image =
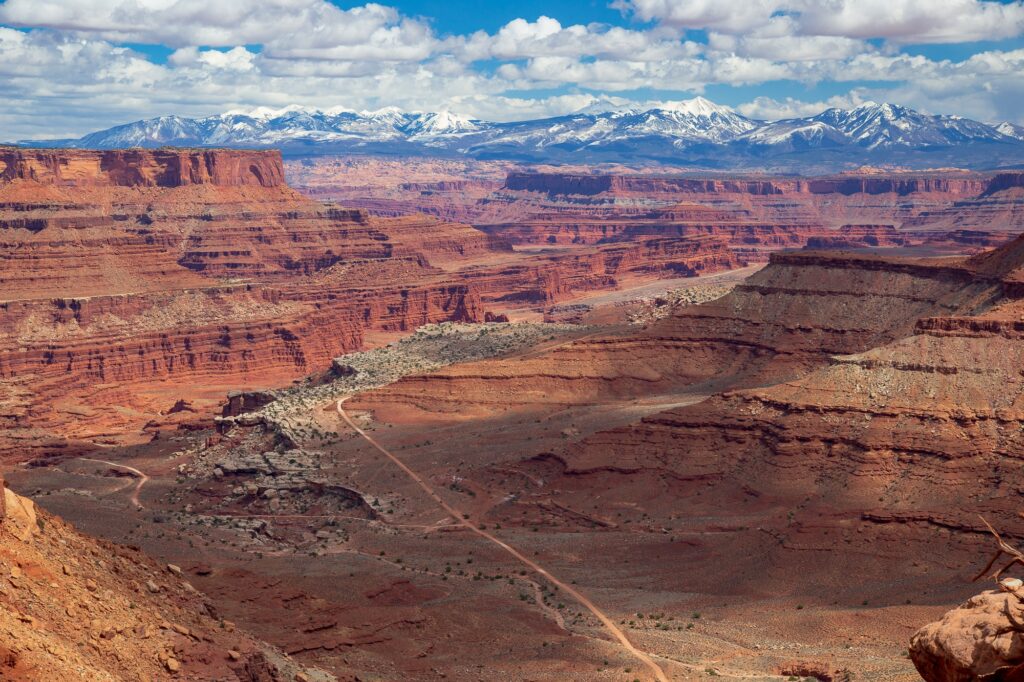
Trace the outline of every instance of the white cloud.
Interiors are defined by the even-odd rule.
[[[776,16],[756,28],[741,35],[713,32],[709,34],[709,47],[713,50],[736,53],[743,56],[783,61],[831,60],[841,59],[876,50],[866,41],[839,36],[817,35],[799,35],[799,28],[794,18],[789,16]]]
[[[230,47],[251,44],[263,45],[267,55],[286,58],[339,59],[416,60],[428,57],[437,41],[432,31],[424,22],[403,16],[394,8],[372,3],[345,11],[324,0],[234,0],[217,2],[208,0],[7,0],[0,8],[0,22],[16,26],[49,28],[115,42],[157,43],[175,47],[205,46]]]
[[[202,51],[194,47],[182,48],[174,52],[168,59],[171,64],[182,67],[209,67],[213,69],[219,69],[235,71],[252,71],[255,67],[256,54],[241,45],[226,51],[211,49]]]
[[[852,38],[885,38],[901,43],[955,43],[1015,37],[1024,32],[1024,5],[1019,2],[1003,3],[991,0],[931,0],[925,3],[918,0],[825,0],[816,2],[804,1],[796,4],[805,4],[799,21],[805,34],[844,36]]]
[[[852,108],[870,100],[859,90],[855,90],[846,95],[836,96],[823,101],[804,101],[789,97],[779,100],[768,97],[758,97],[751,101],[737,106],[736,110],[745,116],[756,119],[769,120],[774,120],[806,117],[815,115],[829,108]]]
[[[610,59],[626,59],[646,61],[662,60],[690,56],[700,53],[701,49],[696,43],[681,41],[675,31],[660,29],[640,31],[598,25],[576,25],[564,27],[555,19],[541,15],[534,23],[519,18],[511,21],[492,35],[482,31],[474,33],[463,42],[454,42],[453,51],[468,60],[496,59],[505,60],[545,57],[564,57],[575,58],[586,56]]]
[[[764,24],[782,4],[782,0],[743,0],[739,2],[725,2],[721,0],[688,0],[684,2],[677,0],[617,0],[611,5],[625,12],[631,12],[644,21],[658,21],[667,25],[695,29],[708,29],[736,33],[753,29]]]
[[[723,2],[719,0],[617,0],[615,6],[645,21],[657,21],[682,28],[703,29],[736,34],[758,29],[780,15],[791,16],[799,36],[836,36],[857,39],[883,38],[898,43],[957,43],[1015,37],[1024,33],[1024,4],[1018,1],[1004,3],[993,0],[824,0],[745,0],[741,2]]]

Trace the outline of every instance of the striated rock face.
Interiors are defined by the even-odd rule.
[[[5,149],[0,156],[0,424],[5,427],[0,453],[23,459],[54,450],[50,432],[64,440],[124,437],[145,423],[172,413],[167,410],[184,396],[197,395],[204,406],[220,398],[226,387],[272,387],[329,365],[331,358],[360,346],[367,331],[404,331],[432,321],[484,319],[479,294],[446,272],[478,257],[508,252],[507,246],[470,227],[421,216],[380,219],[361,211],[323,205],[302,197],[284,184],[282,162],[277,152],[159,150],[83,151]]]
[[[0,147],[0,182],[19,180],[30,181],[46,185],[66,186],[175,187],[204,184],[225,187],[253,186],[276,187],[286,185],[280,153],[275,151],[191,150],[172,149],[148,150],[135,149],[102,151],[41,150]]]
[[[937,174],[933,176],[845,176],[799,179],[719,179],[623,175],[588,175],[565,173],[510,173],[503,189],[467,209],[467,220],[516,244],[582,244],[633,240],[639,235],[676,236],[702,234],[726,237],[737,256],[748,261],[765,261],[770,252],[786,248],[863,248],[925,246],[929,249],[961,250],[970,243],[956,237],[957,231],[974,230],[984,246],[997,246],[1024,227],[1024,218],[1017,207],[1024,206],[1011,174],[992,177],[958,174]]]
[[[769,265],[719,299],[697,306],[683,306],[643,330],[604,335],[576,342],[538,356],[507,363],[496,361],[455,367],[428,377],[411,377],[356,401],[354,405],[372,406],[393,419],[406,407],[429,405],[443,413],[465,409],[500,410],[511,401],[526,404],[574,404],[609,398],[656,393],[688,386],[710,387],[759,385],[794,377],[830,362],[832,355],[858,353],[912,334],[919,317],[983,311],[1004,286],[998,275],[978,276],[976,264],[959,261],[927,262],[825,252],[793,252],[774,254]],[[625,432],[614,446],[627,453],[634,443],[656,438],[645,431],[642,437]],[[722,407],[730,415],[736,404]],[[672,435],[661,445],[671,448]],[[756,436],[751,448],[761,443]],[[707,451],[714,454],[719,443]]]
[[[1007,615],[1008,610],[1019,621],[1020,605],[1018,598],[1008,590],[983,592],[945,614],[941,620],[926,625],[913,636],[910,646],[910,656],[919,672],[926,682],[970,682],[981,679],[1010,681],[1019,680],[1024,672],[1024,637],[1013,626]]]
[[[1012,189],[1024,189],[1024,173],[1017,172],[1015,173],[1000,173],[994,176],[988,183],[982,196],[987,196]]]
[[[671,394],[677,405],[516,462],[517,475],[544,482],[518,499],[516,509],[493,509],[491,521],[507,526],[543,517],[543,509],[593,509],[593,500],[629,519],[694,540],[693,573],[729,572],[707,580],[716,589],[795,595],[829,604],[844,599],[842,585],[855,584],[890,605],[932,598],[939,584],[945,599],[963,593],[965,576],[989,550],[979,513],[1014,538],[1021,538],[1019,465],[1024,452],[1024,293],[1019,287],[1024,237],[998,250],[970,259],[913,260],[821,252],[776,253],[768,266],[726,296],[703,305],[683,307],[639,333],[590,337],[528,357],[477,363],[399,382],[353,402],[389,420],[417,411],[439,415],[500,414],[510,394],[526,405],[581,405],[591,401]],[[957,616],[968,629],[966,642],[954,645],[933,633],[914,646],[953,649],[961,662],[1019,661],[1020,635],[1007,636],[994,626],[1001,604],[984,599]],[[522,490],[522,482],[492,469],[471,477],[482,486],[504,482],[507,491]],[[968,681],[991,667],[970,673],[925,679]],[[984,660],[977,647],[992,645],[994,658]]]
[[[304,181],[303,191],[315,197],[334,197],[378,215],[395,216],[419,211],[471,224],[495,238],[518,247],[568,248],[656,238],[718,237],[727,239],[735,258],[745,262],[766,262],[771,253],[782,249],[817,248],[870,249],[914,246],[924,253],[968,253],[1000,245],[1024,229],[1024,196],[1012,173],[993,176],[963,173],[871,173],[805,178],[781,177],[702,177],[586,171],[527,172],[511,167],[499,183],[500,164],[465,164],[461,170],[468,179],[434,183],[405,181],[401,174],[406,169],[420,180],[430,166],[441,177],[458,177],[449,161],[408,160],[400,162],[374,161],[372,168],[363,168],[364,162],[341,158],[291,164],[289,171]]]

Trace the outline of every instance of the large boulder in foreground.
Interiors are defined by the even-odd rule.
[[[1024,622],[1024,588],[1020,580],[1008,579],[1002,582],[999,591],[987,591],[973,597],[963,604],[945,614],[941,620],[927,625],[917,632],[911,640],[910,656],[920,674],[927,682],[1024,681],[1024,627],[1017,626],[1013,621]]]

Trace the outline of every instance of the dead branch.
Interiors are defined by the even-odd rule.
[[[984,517],[979,515],[983,523],[996,540],[998,548],[995,554],[978,575],[973,578],[973,581],[977,581],[986,575],[1001,557],[1005,555],[1010,557],[1010,561],[991,576],[998,583],[1002,574],[1014,565],[1019,564],[1024,566],[1024,553],[1003,540],[999,534],[988,522]]]

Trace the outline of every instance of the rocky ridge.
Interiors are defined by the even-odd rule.
[[[162,680],[166,679],[215,680],[237,679],[241,682],[332,682],[338,678],[318,670],[304,668],[219,616],[212,603],[192,586],[180,568],[174,565],[160,566],[137,550],[82,536],[60,519],[38,508],[32,501],[4,489],[6,513],[0,516],[0,670],[4,680]]]

